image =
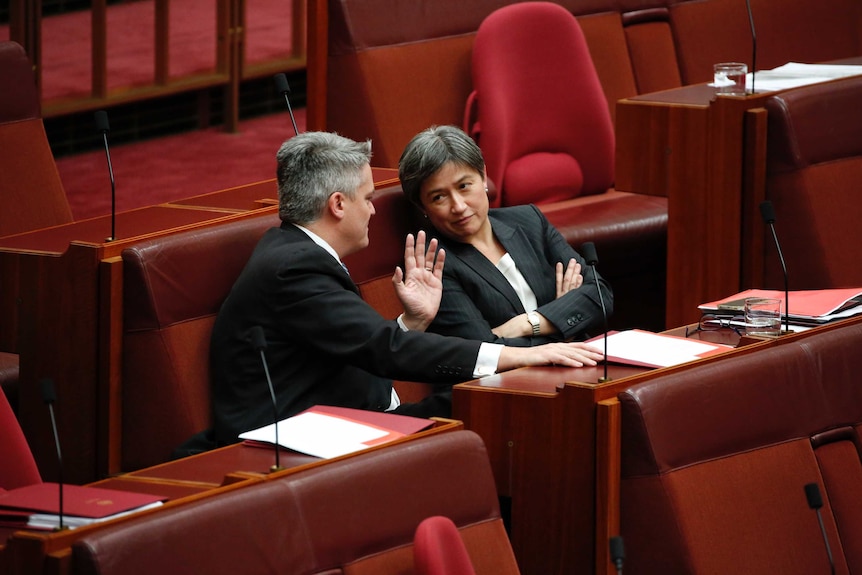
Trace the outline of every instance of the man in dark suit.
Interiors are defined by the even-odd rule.
[[[554,364],[569,366],[594,365],[601,355],[563,342],[532,348],[515,348],[423,333],[433,319],[440,302],[445,251],[437,253],[434,239],[426,246],[423,232],[406,239],[404,269],[396,268],[392,282],[405,311],[396,321],[386,320],[360,298],[358,290],[341,262],[343,257],[367,247],[374,189],[370,166],[370,145],[327,133],[307,132],[284,142],[277,155],[281,226],[266,231],[221,309],[214,326],[211,345],[211,373],[215,439],[220,445],[237,441],[237,434],[272,422],[272,407],[259,354],[250,345],[250,329],[261,325],[268,343],[267,356],[281,419],[317,404],[322,404],[427,415],[447,415],[443,413],[420,413],[399,402],[389,378],[449,384],[520,366]]]

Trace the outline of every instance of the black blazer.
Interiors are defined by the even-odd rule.
[[[443,280],[443,294],[440,309],[429,330],[436,333],[516,346],[532,346],[553,341],[586,339],[589,333],[600,333],[604,325],[594,272],[534,205],[490,209],[489,217],[494,234],[508,252],[536,296],[539,312],[561,332],[555,337],[497,338],[490,329],[526,311],[507,279],[489,260],[471,245],[450,240],[437,233],[441,245],[447,252]],[[556,300],[555,265],[559,261],[565,265],[571,257],[582,265],[583,285]],[[599,276],[604,302],[609,315],[614,307],[611,287]]]
[[[219,444],[235,442],[239,433],[273,422],[272,405],[260,355],[250,344],[249,329],[257,324],[263,327],[268,346],[265,353],[275,389],[280,418],[288,417],[318,403],[382,411],[389,406],[392,384],[388,378],[449,384],[471,379],[480,343],[426,333],[402,331],[395,320],[386,320],[360,298],[357,287],[336,260],[294,225],[286,224],[266,231],[218,314],[211,339],[211,372],[213,413],[215,437]]]

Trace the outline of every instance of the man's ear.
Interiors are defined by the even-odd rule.
[[[327,208],[334,218],[341,220],[345,215],[345,206],[346,196],[341,192],[335,192],[330,195],[327,201]]]

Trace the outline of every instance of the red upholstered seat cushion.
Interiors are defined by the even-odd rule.
[[[540,152],[521,157],[509,164],[505,172],[506,188],[504,199],[507,205],[518,205],[532,203],[540,204],[565,200],[580,195],[583,189],[584,176],[578,161],[569,154]],[[536,190],[541,190],[541,198],[535,198]]]

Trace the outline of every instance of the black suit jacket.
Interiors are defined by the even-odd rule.
[[[389,406],[392,384],[388,378],[449,384],[471,379],[480,343],[426,333],[402,331],[395,320],[386,320],[360,298],[357,287],[336,260],[294,225],[284,224],[265,233],[223,305],[214,325],[211,343],[211,374],[215,440],[221,444],[235,442],[239,433],[273,422],[273,410],[260,355],[250,344],[249,329],[257,324],[263,327],[268,346],[265,353],[275,389],[280,419],[291,416],[317,403],[383,411]]]
[[[558,328],[559,334],[555,337],[497,338],[491,329],[526,311],[513,288],[495,265],[471,245],[453,241],[436,234],[447,253],[443,279],[444,289],[440,309],[429,330],[436,333],[516,346],[532,346],[553,341],[585,339],[589,333],[601,333],[604,324],[594,272],[534,205],[524,205],[489,210],[489,217],[494,234],[508,252],[536,296],[539,312]],[[582,265],[583,285],[556,300],[555,263],[562,262],[565,266],[570,258],[574,258]],[[613,296],[609,285],[599,276],[604,302],[609,315],[613,308]]]

